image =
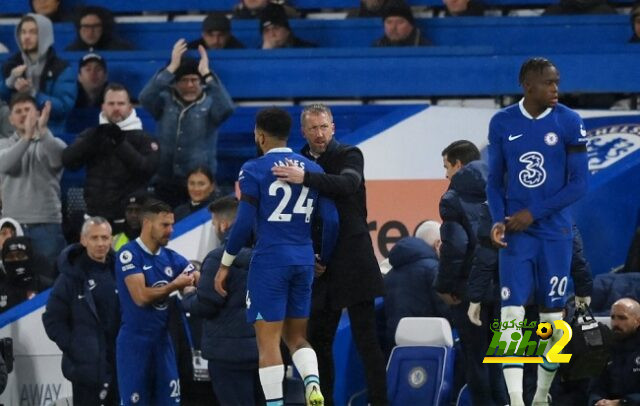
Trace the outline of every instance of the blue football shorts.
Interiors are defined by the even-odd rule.
[[[313,281],[314,269],[313,265],[294,265],[278,267],[269,267],[252,263],[248,276],[246,305],[247,303],[247,321],[253,324],[256,320],[275,321],[280,321],[286,318],[305,318],[309,317],[311,298],[311,286]]]
[[[525,232],[507,233],[505,239],[507,247],[499,251],[499,269],[501,290],[500,290],[502,306],[523,306],[529,304],[537,304],[549,308],[560,308],[565,306],[572,253],[572,240],[547,240],[539,238]]]
[[[146,335],[140,332],[129,332],[121,328],[117,338],[116,348],[118,384],[121,398],[121,405],[157,405],[176,406],[180,405],[180,383],[173,346],[168,332],[164,332]]]

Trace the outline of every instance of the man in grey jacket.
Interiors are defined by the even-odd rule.
[[[2,215],[16,219],[21,225],[26,236],[32,239],[35,251],[43,255],[52,263],[65,245],[61,227],[60,179],[63,171],[61,156],[66,145],[62,140],[55,138],[47,126],[52,104],[47,101],[41,113],[38,112],[35,99],[27,94],[21,93],[14,96],[10,105],[10,122],[17,130],[8,138],[0,139],[0,185],[3,202]]]
[[[215,73],[210,70],[208,57],[204,48],[199,46],[200,61],[182,57],[187,50],[187,42],[180,38],[173,47],[170,63],[150,80],[140,94],[139,99],[141,103],[157,121],[157,137],[160,148],[160,162],[157,176],[154,182],[156,195],[174,207],[187,201],[186,178],[189,170],[198,165],[207,165],[215,175],[217,166],[216,157],[217,129],[232,113],[234,108],[233,103],[227,91]]]

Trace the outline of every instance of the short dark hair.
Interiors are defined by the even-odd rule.
[[[261,110],[257,113],[256,120],[256,127],[272,136],[285,141],[288,139],[291,127],[291,117],[287,111],[276,107],[270,107]]]
[[[131,97],[129,92],[127,88],[123,85],[119,83],[113,82],[111,82],[105,87],[103,95],[106,95],[108,91],[124,91],[127,95],[130,103],[131,101]]]
[[[1,224],[0,225],[0,230],[4,228],[8,228],[11,229],[13,234],[15,235],[17,232],[16,226],[10,221],[5,221]]]
[[[469,141],[465,140],[459,140],[452,143],[448,146],[442,151],[442,156],[446,158],[449,163],[454,164],[459,160],[463,165],[465,165],[472,161],[480,159],[480,153],[476,145]]]
[[[535,57],[529,59],[522,64],[519,75],[519,83],[522,85],[526,79],[527,75],[531,72],[535,72],[541,74],[545,68],[555,68],[555,65],[549,60],[545,58],[541,57]]]
[[[17,26],[17,29],[18,33],[19,33],[23,24],[23,23],[28,21],[33,22],[37,25],[37,22],[33,16],[29,15],[24,15],[20,20]]]
[[[150,198],[146,200],[142,206],[140,213],[141,217],[147,217],[161,213],[165,212],[168,213],[173,213],[173,210],[170,205],[163,201],[156,198]]]
[[[200,173],[206,176],[213,185],[215,182],[215,176],[209,167],[205,165],[200,164],[190,169],[187,175],[187,179],[192,175],[198,173]]]
[[[94,15],[98,17],[100,21],[103,26],[107,25],[111,25],[109,21],[104,21],[113,18],[110,11],[104,7],[89,5],[88,6],[84,6],[77,11],[76,16],[74,20],[75,26],[79,29],[81,24],[81,20],[88,15]]]
[[[236,197],[232,195],[228,195],[217,199],[210,203],[208,207],[209,211],[213,214],[225,217],[234,217],[238,209],[239,203]]]
[[[11,96],[10,104],[9,104],[11,111],[16,104],[25,103],[30,103],[34,105],[37,109],[37,103],[34,97],[27,93],[14,93],[12,97]]]

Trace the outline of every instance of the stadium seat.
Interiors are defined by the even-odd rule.
[[[472,406],[470,391],[467,384],[465,384],[460,390],[456,403],[456,406]]]
[[[453,380],[454,353],[453,348],[453,338],[451,328],[447,320],[443,318],[419,317],[402,318],[397,327],[395,339],[397,344],[392,351],[387,368],[388,397],[391,405],[445,405],[449,403]]]

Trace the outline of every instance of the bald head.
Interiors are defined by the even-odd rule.
[[[640,305],[636,300],[629,298],[622,298],[614,303],[611,308],[611,326],[614,333],[618,338],[623,338],[634,334],[640,325]]]

